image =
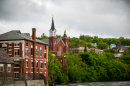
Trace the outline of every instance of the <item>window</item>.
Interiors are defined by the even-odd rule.
[[[12,49],[9,49],[9,55],[12,55]]]
[[[3,72],[4,70],[4,64],[0,64],[0,72]]]
[[[2,47],[6,52],[7,48],[5,47]]]
[[[8,64],[7,70],[9,71],[7,72],[11,72],[11,64]]]
[[[33,60],[31,60],[31,67],[33,67]]]
[[[9,47],[12,47],[12,43],[11,44],[10,42]]]
[[[46,58],[46,53],[44,53],[44,58]]]
[[[37,47],[36,45],[36,56],[38,56],[38,52]]]
[[[26,79],[28,79],[28,73],[26,71]]]
[[[43,62],[40,62],[40,68],[43,68]]]
[[[14,52],[15,56],[19,56],[19,49],[14,49]]]
[[[28,60],[26,60],[26,68],[28,68]]]
[[[40,56],[42,56],[42,50],[40,50]]]
[[[26,56],[28,56],[28,49],[26,47]]]
[[[19,61],[14,61],[14,67],[19,67]]]
[[[33,79],[33,72],[31,72],[31,79]]]
[[[16,79],[20,78],[19,77],[19,73],[14,73],[15,76],[13,77]]]
[[[59,50],[60,54],[62,51],[62,47],[60,45]]]
[[[46,76],[46,72],[44,72],[44,76]]]
[[[33,48],[31,46],[31,55],[33,55]]]
[[[38,68],[38,60],[36,63],[36,67]]]
[[[46,46],[44,46],[44,50],[46,50]]]
[[[15,46],[19,46],[19,43],[15,43]]]
[[[28,42],[26,40],[26,46],[28,46]]]
[[[46,63],[44,63],[44,67],[46,70]]]

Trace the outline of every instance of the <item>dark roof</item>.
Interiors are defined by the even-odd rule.
[[[47,44],[49,44],[49,39],[44,39],[46,40],[40,40],[43,42]],[[60,38],[57,39],[57,44],[61,39],[63,43],[64,43],[62,39]]]
[[[53,32],[55,28],[54,23],[53,16],[52,19],[51,29]]]
[[[29,33],[21,33],[20,30],[13,30],[8,32],[7,32],[0,35],[0,41],[9,40],[24,40],[22,39],[32,40],[33,42],[33,40]],[[36,42],[38,42],[46,44],[46,43],[43,42],[39,40],[36,40]]]
[[[63,36],[63,39],[68,39],[67,35],[65,33]]]
[[[0,48],[0,63],[13,63],[15,62],[11,59],[3,48]]]
[[[44,39],[46,40],[40,40],[43,42],[47,44],[49,44],[49,39]]]

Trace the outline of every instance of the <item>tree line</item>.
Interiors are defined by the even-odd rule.
[[[68,83],[90,81],[115,81],[130,80],[130,51],[122,53],[125,54],[119,58],[121,59],[118,60],[118,61],[114,59],[113,55],[114,54],[110,52],[115,52],[110,50],[109,51],[107,50],[105,54],[99,54],[92,51],[90,52],[79,52],[78,54],[66,53],[62,54],[62,56],[66,56],[67,60],[68,59],[67,63],[67,67],[65,68],[65,72],[63,73],[61,69],[62,67],[62,66],[54,56],[49,52],[49,54],[48,59],[49,57],[48,66],[48,78],[50,85],[55,84]]]

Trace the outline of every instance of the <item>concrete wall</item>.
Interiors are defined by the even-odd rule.
[[[46,84],[44,80],[27,80],[25,81],[15,81],[11,83],[7,83],[9,82],[2,84],[2,82],[0,82],[0,86],[49,86],[48,81]]]

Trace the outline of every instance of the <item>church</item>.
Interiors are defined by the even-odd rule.
[[[61,54],[66,53],[70,52],[69,51],[69,39],[66,34],[66,31],[64,31],[63,38],[57,38],[56,35],[56,31],[53,18],[52,16],[52,20],[51,29],[49,31],[49,39],[41,40],[43,42],[48,44],[49,45],[49,49],[52,51],[50,52],[56,56],[61,56]]]

